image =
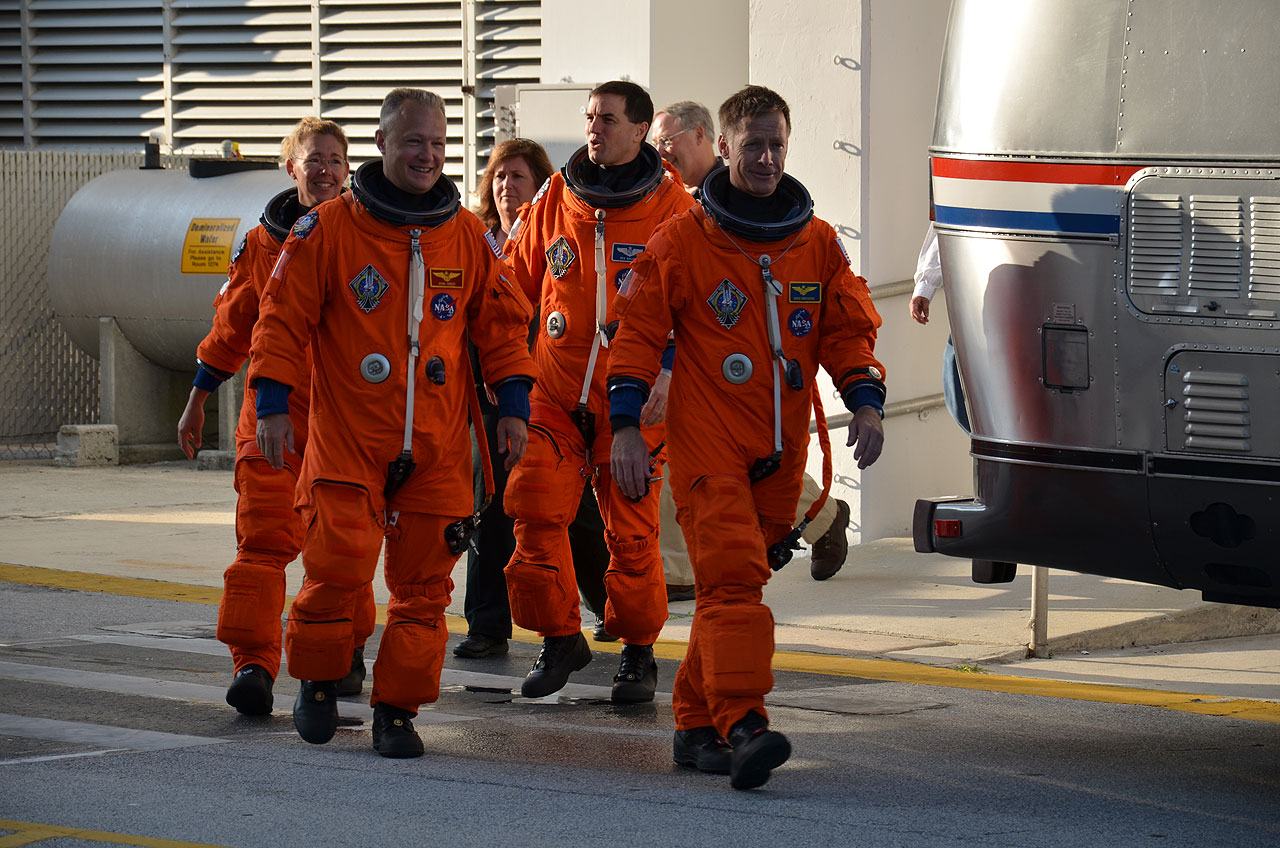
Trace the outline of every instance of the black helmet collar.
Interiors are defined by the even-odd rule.
[[[275,195],[267,204],[260,218],[260,223],[277,242],[282,243],[287,239],[298,214],[304,211],[299,204],[296,187],[292,187]]]
[[[775,223],[753,221],[734,215],[727,210],[725,202],[729,186],[730,174],[728,167],[723,165],[712,170],[703,181],[698,193],[699,198],[709,217],[726,232],[757,242],[771,242],[799,232],[813,218],[813,205],[811,197],[806,188],[796,178],[784,173],[775,190],[793,201],[793,213],[783,220]]]
[[[642,144],[638,158],[644,159],[647,166],[645,178],[628,190],[620,192],[609,191],[597,186],[584,184],[579,174],[582,166],[588,157],[588,148],[585,144],[572,154],[561,171],[567,187],[578,198],[594,208],[612,209],[628,206],[641,200],[651,193],[660,185],[665,173],[660,155],[651,145]]]
[[[388,182],[383,173],[381,159],[373,159],[361,165],[352,177],[352,190],[356,200],[377,218],[396,227],[411,226],[433,228],[446,223],[454,217],[461,207],[460,193],[452,181],[443,172],[426,195],[430,202],[425,210],[409,210],[401,208],[389,200],[379,188]]]

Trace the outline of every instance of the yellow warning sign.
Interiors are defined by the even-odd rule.
[[[184,241],[181,266],[181,272],[185,274],[225,274],[229,265],[236,232],[240,219],[192,219]]]

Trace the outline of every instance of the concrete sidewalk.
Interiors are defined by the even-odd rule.
[[[969,581],[969,561],[915,553],[910,539],[884,539],[852,548],[847,563],[835,577],[820,583],[810,579],[807,553],[800,554],[770,582],[765,595],[777,622],[777,649],[902,660],[943,667],[979,666],[1007,674],[1280,701],[1280,631],[1280,612],[1207,603],[1194,593],[1060,571],[1050,572],[1049,659],[1026,659],[1026,646],[1030,638],[1030,569],[1025,567],[1011,584],[984,586]],[[48,463],[0,462],[0,562],[69,571],[148,579],[220,588],[222,572],[234,557],[234,494],[230,472],[196,471],[192,462],[101,468],[57,468]],[[662,639],[686,641],[694,602],[674,603]],[[449,612],[461,618],[466,566],[462,560],[453,575],[456,586]],[[297,564],[289,570],[289,592],[296,592],[302,577]],[[374,588],[379,604],[388,599],[380,578]]]

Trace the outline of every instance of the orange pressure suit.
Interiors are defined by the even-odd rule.
[[[575,153],[562,173],[554,174],[513,226],[506,248],[508,267],[531,300],[540,299],[540,322],[533,351],[541,375],[532,393],[529,444],[524,460],[510,475],[505,495],[506,512],[515,520],[516,552],[505,570],[513,621],[548,638],[581,631],[579,603],[567,530],[575,515],[586,479],[591,479],[605,524],[610,563],[605,575],[607,598],[604,620],[607,631],[629,644],[652,645],[667,618],[665,586],[658,543],[658,489],[634,504],[611,483],[610,458],[611,444],[605,381],[609,353],[607,335],[602,334],[584,404],[580,404],[599,323],[611,333],[617,287],[657,225],[694,204],[679,182],[664,170],[655,150],[646,145],[640,153],[648,162],[652,188],[622,205],[603,205],[609,202],[576,179],[586,157],[586,146]],[[664,440],[662,424],[644,429],[647,444],[653,450]],[[602,269],[607,308],[602,316],[596,308]],[[653,353],[653,366],[659,368],[659,352]]]
[[[510,379],[531,380],[537,374],[525,343],[533,309],[518,289],[507,282],[474,214],[459,208],[457,188],[442,176],[426,198],[439,195],[436,213],[402,213],[374,191],[384,183],[379,159],[361,166],[353,179],[353,193],[322,205],[296,223],[264,293],[262,314],[254,333],[250,379],[299,386],[306,377],[305,351],[310,340],[314,366],[309,444],[300,475],[298,498],[307,530],[301,549],[307,578],[291,608],[285,639],[290,675],[302,680],[329,681],[345,676],[353,645],[352,607],[357,594],[371,582],[386,537],[385,575],[391,598],[374,674],[371,701],[411,711],[437,699],[447,633],[444,613],[452,588],[450,573],[462,548],[451,552],[446,536],[451,524],[473,513],[468,395],[473,390],[465,334],[477,345],[486,382],[496,386]],[[411,291],[416,266],[425,286],[417,319],[421,349],[415,364],[411,441],[414,470],[387,499],[388,465],[402,453],[406,422]]]
[[[854,275],[831,226],[814,217],[794,233],[773,241],[753,241],[726,231],[700,207],[659,227],[633,268],[633,278],[620,295],[621,322],[610,358],[609,385],[616,415],[618,386],[652,384],[658,370],[653,360],[673,328],[679,348],[669,390],[668,451],[673,495],[695,572],[697,603],[690,642],[673,687],[676,730],[713,726],[726,739],[732,726],[752,710],[767,718],[763,696],[772,688],[773,618],[762,597],[771,570],[765,551],[789,534],[800,494],[808,441],[812,386],[819,363],[830,373],[844,396],[860,390],[882,405],[882,369],[872,353],[879,320],[864,279]],[[769,342],[766,286],[759,261],[763,254],[771,258],[770,272],[782,288],[776,300],[784,358],[797,360],[803,386],[789,387],[779,367],[782,452],[777,470],[753,482],[752,468],[775,452],[775,363]],[[784,175],[784,185],[808,198],[799,183]]]
[[[310,354],[307,350],[301,382],[289,396],[289,415],[295,427],[294,453],[286,456],[285,466],[280,472],[270,467],[256,445],[256,391],[247,384],[235,435],[236,449],[234,484],[238,495],[236,517],[237,557],[224,573],[224,591],[219,608],[217,638],[230,646],[236,672],[249,663],[261,665],[275,680],[279,671],[281,648],[280,618],[285,598],[285,567],[299,555],[303,534],[302,518],[293,510],[297,477],[306,445],[310,387]],[[304,212],[294,187],[275,196],[267,205],[258,226],[249,231],[229,266],[229,278],[215,299],[213,328],[196,350],[200,365],[222,381],[236,373],[249,357],[252,331],[259,315],[261,293],[298,213]],[[374,630],[374,605],[371,587],[356,607],[355,644],[362,646]]]

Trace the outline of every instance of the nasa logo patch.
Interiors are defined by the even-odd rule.
[[[312,210],[304,215],[296,221],[292,229],[293,234],[300,239],[305,239],[312,231],[318,220],[318,215],[316,210]]]
[[[549,269],[553,277],[557,279],[562,278],[572,264],[577,258],[568,241],[564,236],[559,236],[546,251]]]
[[[614,262],[630,263],[645,250],[645,246],[641,244],[615,243],[612,246],[611,257]]]
[[[632,272],[629,267],[619,270],[615,275],[614,281],[615,285],[615,289],[620,291]]]
[[[349,284],[356,297],[357,306],[367,314],[377,307],[389,286],[380,273],[370,264],[365,267]]]
[[[707,300],[719,323],[727,329],[731,329],[738,321],[747,301],[747,296],[730,281],[726,277],[720,283]]]
[[[813,327],[812,316],[808,309],[802,308],[797,308],[790,315],[788,319],[788,327],[793,336],[799,337],[803,337],[809,334]]]
[[[233,264],[240,258],[247,245],[247,233],[242,239],[238,246],[235,250],[231,257],[230,263]]]
[[[450,294],[444,293],[440,293],[431,299],[431,311],[435,318],[442,321],[446,321],[452,319],[456,313],[456,304],[454,299]]]

